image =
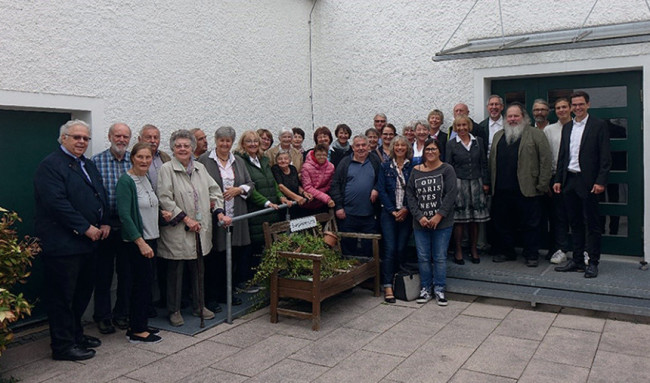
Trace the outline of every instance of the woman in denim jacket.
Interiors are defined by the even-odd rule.
[[[402,259],[412,228],[411,217],[406,202],[406,187],[412,167],[412,161],[413,151],[412,146],[404,136],[396,136],[390,144],[390,160],[382,163],[379,172],[376,186],[382,206],[380,217],[381,226],[384,242],[381,266],[381,282],[384,288],[384,297],[386,302],[394,304],[395,300],[392,288],[392,280],[398,266],[402,263]]]

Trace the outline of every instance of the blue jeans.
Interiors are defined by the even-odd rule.
[[[392,286],[393,277],[399,266],[403,263],[407,244],[412,228],[412,219],[410,215],[402,222],[397,222],[392,214],[382,209],[380,218],[383,240],[383,249],[381,267],[381,282],[384,287],[388,287]]]
[[[444,292],[446,285],[446,270],[447,250],[452,231],[453,225],[447,228],[434,230],[428,229],[414,229],[415,242],[417,251],[419,270],[421,282],[421,288],[425,288],[430,289],[433,283],[434,291],[439,292]]]

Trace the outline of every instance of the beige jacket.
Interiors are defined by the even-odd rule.
[[[194,167],[190,178],[183,165],[173,157],[172,160],[162,165],[158,175],[158,195],[161,209],[173,212],[171,216],[176,217],[182,212],[191,218],[201,223],[201,229],[200,233],[202,254],[207,255],[212,248],[212,222],[210,202],[215,201],[215,209],[223,209],[223,197],[221,188],[208,173],[204,166],[197,161],[193,161]],[[174,260],[188,260],[197,258],[195,232],[186,231],[183,221],[174,226],[169,225],[160,227],[160,236],[158,250],[158,255],[162,258]],[[198,195],[197,201],[198,211],[195,207],[194,192]]]
[[[301,168],[303,163],[303,158],[302,153],[296,149],[290,146],[289,154],[291,159],[291,164],[295,167],[300,175]],[[275,158],[280,150],[280,146],[278,145],[263,153],[265,156],[269,158],[269,166],[276,164]]]

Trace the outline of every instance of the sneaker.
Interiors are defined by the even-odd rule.
[[[147,337],[143,337],[132,334],[127,335],[127,340],[131,343],[137,344],[140,343],[148,343],[153,344],[158,343],[162,341],[162,337],[158,335],[150,333]]]
[[[256,285],[254,285],[240,284],[236,289],[236,291],[240,293],[253,294],[257,293],[260,291],[260,287]]]
[[[435,291],[437,292],[434,292],[437,303],[440,306],[446,306],[448,305],[448,301],[447,300],[444,292],[440,291]]]
[[[178,327],[184,325],[184,321],[180,311],[170,313],[169,318],[170,324],[175,327]]]
[[[432,299],[432,297],[430,291],[426,288],[422,288],[419,296],[416,300],[416,301],[418,304],[422,304],[426,303]]]
[[[205,307],[203,307],[203,319],[208,320],[210,320],[215,318],[215,316],[214,312],[211,311]],[[199,317],[200,315],[200,313],[197,309],[195,312],[194,310],[192,316]]]
[[[559,264],[567,261],[566,253],[564,252],[560,249],[561,250],[558,250],[551,256],[550,263],[555,264]]]

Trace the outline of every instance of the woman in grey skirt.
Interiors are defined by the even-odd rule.
[[[458,194],[456,200],[454,211],[454,218],[455,222],[454,235],[456,249],[454,262],[460,265],[464,264],[461,244],[464,230],[468,231],[472,263],[479,263],[480,259],[477,251],[478,223],[490,220],[489,211],[486,201],[486,194],[489,190],[487,171],[487,158],[481,137],[477,137],[471,134],[473,124],[468,117],[462,116],[455,119],[453,123],[453,129],[458,135],[447,142],[446,153],[447,162],[454,167],[456,173]]]

